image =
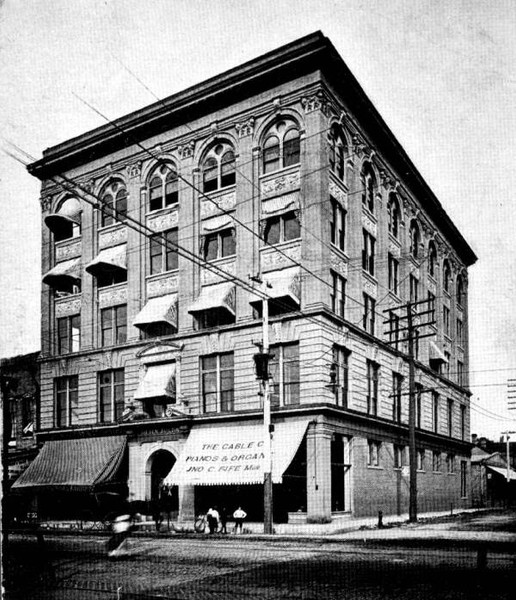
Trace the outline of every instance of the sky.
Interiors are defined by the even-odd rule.
[[[38,159],[44,149],[105,123],[76,97],[81,97],[113,119],[167,96],[319,29],[329,37],[409,156],[480,259],[470,270],[470,378],[472,394],[472,432],[496,439],[505,429],[516,431],[516,410],[507,410],[507,380],[516,378],[516,314],[512,301],[516,293],[516,215],[512,196],[516,151],[516,41],[516,5],[513,0],[219,0],[73,0],[0,0],[0,135]],[[39,350],[39,299],[41,276],[39,182],[28,174],[22,165],[0,152],[0,200],[3,209],[0,224],[0,357]],[[141,86],[129,69],[146,85]]]

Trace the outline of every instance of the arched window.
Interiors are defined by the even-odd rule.
[[[435,245],[433,241],[430,241],[428,249],[428,273],[431,277],[435,278],[437,269],[437,253]]]
[[[450,265],[448,261],[449,260],[445,260],[443,264],[443,287],[444,291],[450,293],[451,289],[451,272]]]
[[[363,167],[361,175],[362,183],[363,187],[362,196],[362,202],[363,206],[367,208],[370,212],[374,212],[375,203],[376,181],[372,167],[370,163],[366,162]]]
[[[178,180],[177,173],[173,165],[169,164],[163,164],[154,170],[149,182],[149,210],[152,211],[168,207],[178,203]]]
[[[345,138],[341,130],[337,125],[333,125],[330,131],[329,139],[330,151],[330,167],[332,171],[339,179],[344,180],[345,178],[345,167],[346,145]]]
[[[226,143],[218,143],[208,152],[204,160],[202,168],[203,182],[203,192],[209,192],[224,188],[235,184],[235,156],[232,146]]]
[[[419,227],[416,221],[412,221],[410,228],[410,249],[409,247],[410,255],[415,259],[419,259],[420,232]]]
[[[105,227],[121,221],[125,221],[127,213],[127,191],[124,183],[118,180],[112,180],[104,187],[100,195],[101,199],[101,227]]]
[[[463,305],[464,301],[464,283],[463,279],[461,275],[460,274],[457,278],[456,287],[456,298],[457,304],[462,305]]]
[[[397,239],[399,238],[400,218],[400,211],[399,204],[396,193],[392,193],[389,195],[388,210],[388,216],[389,220],[388,224],[389,232],[393,237]]]
[[[73,197],[69,197],[60,203],[55,213],[50,214],[45,217],[45,222],[48,227],[53,233],[55,242],[61,241],[78,237],[81,235],[81,220],[82,208],[79,200]]]
[[[295,122],[290,120],[280,120],[269,129],[266,135],[263,145],[263,172],[268,173],[300,163],[300,137],[299,130]]]

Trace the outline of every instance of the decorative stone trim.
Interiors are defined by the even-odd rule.
[[[146,285],[147,299],[151,298],[164,295],[178,291],[178,274],[173,275],[167,275],[160,278],[156,279],[147,280]]]
[[[167,212],[158,214],[157,215],[151,214],[147,214],[147,226],[151,229],[157,232],[164,231],[178,226],[178,215],[179,211],[177,206],[173,210],[167,209]]]
[[[368,295],[374,299],[378,298],[377,297],[378,288],[378,284],[370,279],[364,274],[363,275],[363,291]]]
[[[57,263],[73,258],[75,258],[81,255],[81,239],[79,238],[70,242],[60,243],[61,242],[56,243],[55,250],[55,262]]]
[[[181,158],[182,159],[187,159],[192,157],[194,153],[195,147],[195,140],[190,140],[190,141],[178,147],[178,151]]]
[[[215,272],[208,269],[204,268],[201,273],[201,283],[203,286],[212,284],[221,283],[227,280],[223,278]],[[234,276],[236,272],[236,262],[234,259],[230,262],[214,263],[215,265],[219,266],[227,273]]]
[[[141,161],[139,161],[131,165],[127,165],[126,168],[127,177],[130,179],[135,179],[140,178],[142,169],[142,165]]]
[[[370,215],[365,212],[362,212],[362,226],[372,235],[376,238],[377,236],[377,225],[376,223]]]
[[[127,285],[125,284],[122,286],[120,286],[105,288],[98,291],[98,303],[100,308],[119,305],[127,303]]]
[[[250,117],[248,120],[242,123],[238,123],[235,127],[240,138],[241,138],[253,135],[254,131],[254,127],[255,121],[254,117]]]
[[[331,105],[329,100],[326,94],[321,90],[319,90],[310,96],[304,97],[301,99],[301,103],[304,109],[306,114],[319,110],[326,116],[329,117],[331,113]]]
[[[115,227],[103,230],[99,230],[99,249],[103,249],[108,247],[115,246],[127,242],[127,227],[124,225],[116,225]]]
[[[389,244],[388,249],[389,253],[398,258],[400,258],[401,254],[401,247],[399,243],[399,242],[392,240],[394,239],[389,239]]]
[[[45,212],[50,210],[52,205],[53,199],[53,197],[49,195],[47,196],[42,196],[44,195],[40,196],[40,204],[42,212]]]
[[[429,277],[427,280],[427,285],[428,291],[436,295],[436,282],[432,279]]]
[[[329,184],[329,191],[330,195],[336,199],[342,206],[346,211],[348,208],[348,200],[347,193],[343,190],[341,186],[339,185],[330,177]]]
[[[332,253],[330,256],[330,268],[345,278],[347,278],[348,274],[348,263],[336,254]]]
[[[282,175],[274,178],[261,181],[261,195],[262,199],[271,197],[289,192],[300,188],[300,177],[299,168],[295,172]]]
[[[277,270],[288,267],[295,266],[295,263],[299,263],[301,258],[301,246],[300,242],[296,242],[295,245],[287,246],[281,248],[281,253],[274,248],[265,248],[261,250],[260,254],[261,268],[263,272],[273,270]]]
[[[80,295],[72,297],[61,299],[55,301],[55,314],[56,318],[68,316],[78,314],[81,312],[81,299]]]
[[[210,196],[211,200],[204,198],[201,201],[201,218],[209,217],[222,211],[226,211],[233,210],[236,205],[236,194],[235,190],[229,191],[231,192],[216,196]]]

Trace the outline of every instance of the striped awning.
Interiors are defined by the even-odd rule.
[[[67,440],[55,440],[46,442],[38,455],[23,474],[16,481],[13,485],[13,490],[21,491],[31,489],[36,490],[93,491],[100,486],[116,482],[116,477],[124,457],[126,446],[126,436],[121,436],[107,437],[79,438]]]
[[[268,296],[273,299],[288,298],[292,299],[298,306],[300,303],[300,271],[299,267],[293,267],[281,270],[269,272],[262,275],[263,280],[269,284],[265,290]],[[261,302],[261,299],[252,299],[251,304]]]
[[[61,206],[57,212],[47,215],[44,220],[48,228],[54,233],[59,233],[62,228],[70,225],[71,224],[75,224],[79,225],[81,222],[81,215],[82,209],[80,201],[75,198],[68,198]]]
[[[299,192],[296,191],[291,193],[269,199],[263,200],[261,206],[262,218],[282,214],[288,211],[299,209]]]
[[[101,250],[94,260],[92,261],[85,267],[86,271],[95,276],[107,270],[120,269],[127,270],[127,261],[126,244],[115,246]]]
[[[135,394],[134,399],[139,400],[150,398],[164,397],[175,398],[176,394],[176,362],[171,362],[154,365],[148,365],[142,381],[139,384]]]
[[[70,283],[78,283],[81,279],[81,265],[80,258],[74,258],[57,264],[43,276],[42,282],[57,290],[69,287]]]
[[[233,315],[235,314],[235,294],[236,290],[234,284],[228,282],[209,286],[203,287],[196,301],[192,304],[188,310],[189,313],[193,314],[215,308],[223,308],[227,310]]]
[[[177,329],[177,294],[171,294],[150,299],[149,300],[135,318],[132,324],[137,327],[144,327],[151,324],[158,323],[168,323]]]

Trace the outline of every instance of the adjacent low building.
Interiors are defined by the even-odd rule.
[[[416,346],[416,409],[419,510],[435,510],[469,506],[468,268],[477,258],[328,39],[317,32],[152,105],[50,149],[28,170],[42,181],[43,259],[40,441],[44,443],[42,454],[16,486],[53,498],[72,489],[78,494],[126,485],[130,500],[150,500],[168,494],[180,520],[187,521],[214,502],[231,510],[242,504],[251,519],[262,519],[263,444],[262,399],[252,360],[262,337],[262,296],[269,300],[272,390],[274,518],[327,522],[344,514],[357,516],[406,512],[408,500],[408,369],[403,325],[388,326],[408,301],[428,300],[432,323]],[[55,453],[63,458],[57,473],[51,466]],[[267,282],[266,288],[253,283],[256,276]]]

